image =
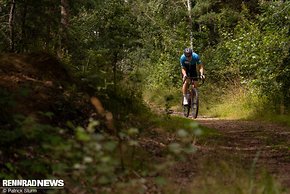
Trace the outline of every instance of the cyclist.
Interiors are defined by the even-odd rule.
[[[199,55],[194,52],[193,52],[191,48],[186,48],[180,58],[180,62],[182,70],[183,85],[182,89],[183,97],[184,95],[183,101],[183,105],[188,105],[188,101],[186,97],[186,91],[190,82],[190,77],[198,77],[197,71],[199,71],[199,74],[201,79],[205,79],[204,72],[204,67],[199,57]],[[198,88],[197,78],[195,79],[193,79],[193,83],[194,87]]]

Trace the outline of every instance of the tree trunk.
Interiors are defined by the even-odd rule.
[[[63,55],[63,49],[67,42],[67,31],[69,23],[69,5],[68,1],[70,0],[61,0],[61,23],[60,27],[59,44],[58,55],[61,59]]]
[[[14,31],[15,31],[14,27],[14,23],[15,11],[16,5],[15,0],[11,0],[11,4],[9,16],[9,31],[10,35],[9,33],[10,37],[10,51],[13,52],[14,52],[15,48],[15,44],[14,39],[15,34]]]
[[[69,5],[68,0],[61,0],[61,27],[64,31],[65,30],[68,28],[68,23],[69,9]]]
[[[27,48],[27,42],[26,38],[27,40],[26,28],[26,24],[27,8],[27,1],[25,1],[24,4],[24,6],[21,19],[22,20],[21,25],[21,30],[20,45],[20,52],[25,52],[25,51]]]
[[[193,50],[193,39],[192,24],[192,18],[191,11],[192,9],[191,0],[187,0],[188,13],[189,19],[189,23],[190,37],[190,46]]]
[[[117,86],[117,67],[118,57],[118,53],[116,52],[114,52],[113,59],[113,83],[114,91],[116,94]]]

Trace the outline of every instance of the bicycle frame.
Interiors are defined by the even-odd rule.
[[[192,116],[193,118],[197,118],[199,106],[198,91],[195,85],[194,86],[194,81],[197,80],[202,80],[201,85],[204,83],[204,80],[199,78],[200,77],[189,77],[190,81],[189,86],[188,85],[186,96],[188,101],[188,105],[183,105],[183,103],[182,102],[183,108],[184,116],[188,117],[190,112],[191,109],[192,111]],[[183,83],[186,81],[185,79]]]

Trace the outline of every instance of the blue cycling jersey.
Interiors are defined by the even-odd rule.
[[[199,57],[199,55],[193,52],[192,55],[192,57],[190,61],[184,54],[180,57],[180,63],[182,67],[183,68],[185,69],[188,76],[193,77],[197,77],[196,65],[198,65],[202,63]]]

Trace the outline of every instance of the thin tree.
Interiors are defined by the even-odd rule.
[[[26,33],[27,35],[26,28],[26,18],[28,13],[28,9],[27,0],[25,0],[23,3],[23,9],[21,15],[21,28],[20,45],[20,52],[24,52],[27,47],[27,40],[26,40],[27,38]]]
[[[192,7],[191,0],[187,0],[188,15],[189,19],[189,24],[190,38],[190,45],[193,50],[193,38],[192,23],[192,17],[191,13]]]
[[[61,23],[60,30],[59,41],[59,45],[58,56],[61,57],[62,57],[62,50],[67,42],[67,31],[69,23],[69,5],[68,0],[61,0]]]
[[[15,48],[15,44],[14,39],[15,35],[14,30],[15,32],[14,25],[14,20],[15,14],[16,4],[15,0],[11,0],[11,4],[9,16],[9,27],[10,43],[10,51],[13,52],[14,52]]]

